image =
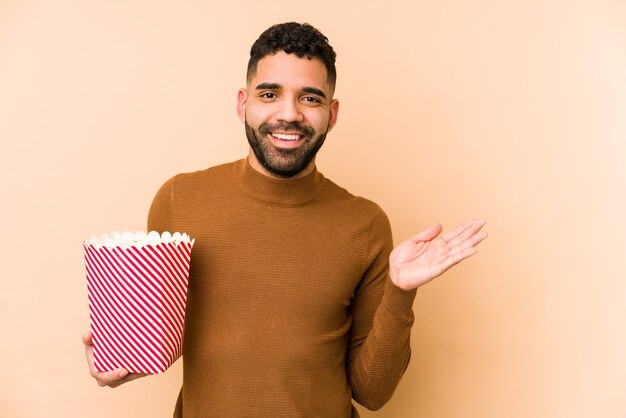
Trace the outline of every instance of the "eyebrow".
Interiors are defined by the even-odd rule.
[[[255,89],[258,90],[277,90],[283,87],[281,85],[277,83],[264,82],[258,85],[257,85]]]
[[[313,87],[304,87],[302,90],[307,93],[314,94],[326,99],[326,97],[325,93],[321,90],[317,88]]]
[[[279,90],[283,86],[277,83],[267,82],[262,82],[254,88],[257,90]],[[314,94],[326,99],[326,94],[322,90],[315,87],[305,87],[301,90],[306,93]]]

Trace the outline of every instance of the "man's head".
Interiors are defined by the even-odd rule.
[[[245,127],[246,134],[250,147],[249,161],[255,169],[266,175],[283,178],[295,178],[309,174],[314,168],[316,154],[323,144],[327,134],[336,123],[338,111],[338,101],[333,99],[335,74],[334,62],[335,54],[324,36],[312,26],[292,23],[273,26],[264,32],[252,47],[247,80],[247,89],[239,89],[237,112]]]
[[[283,51],[288,54],[293,54],[301,58],[305,57],[309,59],[317,58],[325,65],[327,72],[327,81],[334,92],[336,81],[336,70],[335,65],[336,55],[326,36],[308,23],[301,24],[294,22],[289,22],[272,26],[263,32],[251,47],[250,56],[247,69],[247,82],[251,80],[256,73],[258,62],[266,56]]]

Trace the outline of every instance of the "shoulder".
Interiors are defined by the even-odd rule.
[[[174,175],[164,182],[160,189],[159,193],[165,193],[171,195],[172,198],[188,195],[192,195],[209,191],[216,188],[225,187],[232,183],[234,162],[217,165],[206,169],[190,172],[185,172]]]
[[[392,230],[389,218],[380,205],[366,197],[356,195],[331,181],[326,179],[322,198],[328,200],[332,221],[336,225],[341,225],[342,233],[362,240],[367,259],[370,260],[371,255],[384,250],[389,252],[393,242]]]
[[[205,213],[206,206],[212,202],[216,204],[227,199],[227,191],[232,189],[232,174],[234,163],[228,163],[193,172],[180,173],[173,176],[164,182],[156,194],[151,205],[149,217],[149,224],[151,229],[159,229],[168,230],[191,214]]]
[[[375,202],[366,197],[356,195],[350,192],[346,189],[338,185],[329,179],[325,177],[325,185],[321,198],[333,204],[336,210],[340,211],[354,218],[358,218],[363,222],[370,224],[374,223],[377,224],[388,224],[389,220],[384,210]]]
[[[175,175],[168,180],[175,189],[194,187],[205,184],[209,184],[213,182],[218,182],[221,180],[226,180],[232,177],[233,168],[236,162],[227,163],[218,165],[205,169],[192,172],[179,173]]]

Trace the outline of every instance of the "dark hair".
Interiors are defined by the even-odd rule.
[[[289,54],[295,54],[299,57],[316,58],[320,59],[324,64],[327,70],[328,83],[334,91],[336,79],[336,71],[335,64],[336,54],[325,36],[318,30],[307,23],[301,24],[294,22],[289,22],[274,25],[264,31],[251,47],[250,56],[247,69],[247,79],[249,80],[254,77],[258,63],[262,58],[280,51],[283,51]]]

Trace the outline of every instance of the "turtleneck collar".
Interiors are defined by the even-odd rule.
[[[255,170],[249,163],[247,158],[235,162],[234,167],[234,177],[237,184],[242,190],[256,199],[268,203],[284,205],[298,205],[309,201],[318,196],[321,191],[323,186],[324,176],[315,169],[312,173],[304,177],[296,179],[277,179],[269,177]]]

